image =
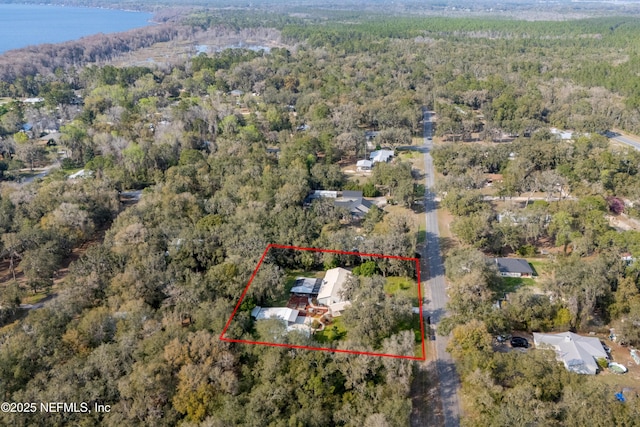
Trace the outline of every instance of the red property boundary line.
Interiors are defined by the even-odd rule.
[[[323,351],[327,352],[342,353],[413,360],[426,360],[422,297],[419,258],[414,258],[390,255],[364,253],[352,251],[345,251],[303,247],[274,244],[268,244],[251,276],[238,301],[219,338],[222,341],[229,342],[290,348]],[[267,254],[271,248],[286,249],[340,254],[392,259],[396,259],[415,262],[416,266],[416,270],[418,293],[422,357],[391,354],[320,347],[297,345],[228,338],[224,336],[243,301],[251,284],[263,262]]]

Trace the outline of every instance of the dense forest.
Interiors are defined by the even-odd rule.
[[[417,365],[405,360],[226,343],[217,339],[268,243],[414,257],[422,239],[412,215],[421,212],[422,177],[408,148],[422,131],[422,106],[435,109],[439,144],[433,153],[442,205],[456,217],[451,227],[460,245],[447,253],[446,270],[451,287],[450,317],[440,325],[440,333],[452,335],[450,351],[459,364],[469,425],[637,425],[639,399],[617,407],[612,388],[568,372],[545,353],[494,353],[491,336],[517,330],[580,329],[617,321],[619,334],[629,343],[640,344],[640,276],[637,262],[625,263],[618,256],[624,251],[640,258],[640,232],[612,229],[604,217],[612,212],[638,218],[640,155],[635,151],[611,148],[601,132],[614,128],[640,133],[640,90],[637,80],[639,22],[631,18],[601,18],[559,23],[438,18],[368,19],[355,24],[283,18],[274,23],[287,47],[258,50],[234,48],[191,56],[170,66],[108,65],[114,53],[190,36],[210,28],[259,28],[255,15],[221,24],[224,12],[191,14],[178,28],[169,24],[123,36],[102,36],[58,46],[38,47],[14,64],[1,56],[0,104],[0,253],[2,258],[0,316],[0,391],[7,402],[94,402],[111,405],[110,413],[0,414],[0,423],[8,425],[284,425],[406,426],[414,409],[409,396]],[[506,311],[491,308],[506,286],[485,255],[533,252],[544,241],[559,249],[543,289],[554,295],[553,303],[518,289]],[[352,318],[354,344],[396,348],[410,347],[415,336],[380,327],[384,319],[360,313]],[[313,190],[358,190],[387,204],[357,219],[328,200],[304,201]],[[504,175],[494,194],[503,199],[536,193],[547,196],[509,214],[515,221],[497,222],[498,211],[481,193],[487,173]],[[364,180],[344,170],[366,155],[370,132],[376,132],[373,147],[396,149],[400,154],[390,163],[377,164]],[[233,325],[233,336],[261,337],[246,315]],[[557,141],[548,128],[574,129],[578,136],[574,142]],[[252,288],[249,298],[259,302],[272,290],[266,285]]]

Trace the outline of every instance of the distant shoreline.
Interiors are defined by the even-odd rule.
[[[48,44],[57,44],[79,40],[83,38],[99,34],[114,34],[136,29],[154,26],[160,24],[155,19],[155,14],[151,11],[85,6],[55,4],[5,3],[0,0],[0,9],[7,11],[4,29],[0,31],[0,55],[26,48]],[[42,26],[43,19],[48,18],[54,22],[57,18],[65,18],[58,28],[50,26]],[[12,14],[16,15],[22,21],[18,22],[11,22]],[[33,21],[24,17],[30,14],[33,9]],[[129,14],[145,14],[140,17]],[[70,16],[66,17],[65,11],[69,11]],[[100,16],[103,12],[108,15]]]

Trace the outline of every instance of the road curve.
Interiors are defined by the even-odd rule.
[[[427,291],[429,298],[427,315],[431,317],[431,323],[435,328],[446,313],[446,305],[448,300],[444,275],[444,267],[440,251],[440,241],[437,217],[437,206],[433,189],[435,183],[434,176],[433,160],[429,150],[433,148],[431,114],[424,108],[423,113],[423,126],[424,140],[422,150],[424,154],[426,180],[425,197],[426,227],[426,243],[423,255],[428,266]],[[439,381],[439,391],[443,409],[444,427],[456,427],[460,425],[460,408],[458,396],[460,385],[458,376],[451,356],[446,350],[448,342],[448,337],[436,336],[435,343],[437,360],[436,364]]]
[[[609,139],[625,144],[634,148],[638,150],[640,150],[640,143],[632,139],[622,135],[618,135]]]

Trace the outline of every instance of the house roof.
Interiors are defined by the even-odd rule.
[[[322,282],[318,296],[318,299],[333,297],[340,301],[341,301],[340,292],[347,279],[351,274],[350,271],[340,267],[331,269],[326,271],[325,277]]]
[[[562,361],[568,370],[578,373],[596,375],[598,368],[596,359],[601,358],[607,358],[607,354],[598,338],[594,337],[584,337],[571,332],[566,332],[557,334],[546,334],[534,333],[534,342],[537,348],[550,348],[555,350],[558,359]]]
[[[525,259],[517,258],[495,258],[496,264],[500,273],[514,273],[529,274],[533,274],[533,270]]]
[[[331,304],[328,306],[332,313],[337,313],[341,312],[345,309],[351,307],[351,302],[349,301],[343,301]]]
[[[318,294],[322,283],[321,279],[314,278],[298,277],[295,281],[294,285],[291,289],[292,293],[316,295]]]
[[[390,158],[394,156],[394,152],[391,150],[378,150],[370,153],[370,161],[371,159],[374,163],[377,162],[387,162]]]
[[[262,320],[275,318],[280,319],[289,323],[295,322],[299,312],[298,310],[293,309],[285,307],[267,307],[263,308],[258,306],[252,310],[251,315],[257,320]]]
[[[357,167],[371,167],[373,164],[373,162],[369,160],[360,160],[358,161],[357,162]]]
[[[318,198],[337,198],[338,193],[337,191],[327,190],[316,190],[307,197],[313,199]]]
[[[335,207],[341,207],[349,210],[353,215],[360,216],[364,216],[369,210],[373,205],[370,201],[368,201],[363,198],[362,191],[343,191],[341,197],[336,199],[334,203]]]

